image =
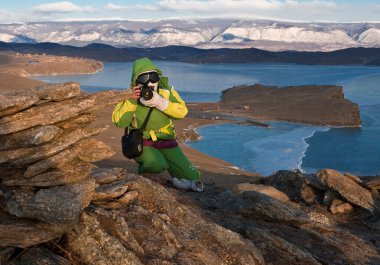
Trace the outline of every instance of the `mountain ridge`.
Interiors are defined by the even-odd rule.
[[[303,52],[295,51],[273,52],[253,48],[245,49],[201,49],[183,46],[172,46],[153,48],[118,48],[105,44],[93,43],[83,47],[78,47],[53,43],[38,43],[34,44],[24,43],[8,43],[0,41],[0,51],[10,51],[22,53],[55,55],[79,57],[84,57],[102,61],[115,62],[131,61],[143,57],[148,57],[153,60],[176,61],[190,63],[236,63],[261,62],[270,63],[290,63],[310,65],[380,65],[380,48],[351,48],[329,52]]]
[[[167,20],[141,21],[96,21],[48,22],[37,22],[6,24],[0,24],[0,41],[30,43],[52,42],[77,46],[84,46],[90,43],[95,42],[121,47],[155,48],[175,45],[180,46],[186,46],[205,49],[224,48],[256,48],[273,51],[297,50],[302,51],[330,51],[356,47],[380,47],[380,23],[363,22],[359,23],[304,22],[291,22],[267,20],[212,19],[183,20],[177,19],[165,19]]]

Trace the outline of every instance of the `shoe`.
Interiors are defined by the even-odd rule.
[[[194,191],[199,192],[203,192],[204,188],[204,187],[203,183],[199,180],[195,180],[197,181],[191,181],[191,189]]]
[[[202,192],[204,188],[204,186],[202,182],[200,180],[192,181],[184,179],[182,179],[172,178],[172,180],[173,186],[179,189],[188,190],[192,190],[198,192]]]

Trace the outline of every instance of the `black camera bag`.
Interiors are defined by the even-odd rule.
[[[149,112],[142,125],[141,128],[135,129],[129,129],[129,127],[125,127],[125,132],[121,139],[122,148],[122,152],[124,156],[130,159],[133,158],[137,157],[141,155],[143,150],[143,131],[145,128],[149,118],[153,109],[154,108],[150,108]]]

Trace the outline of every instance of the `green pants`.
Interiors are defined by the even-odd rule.
[[[164,170],[168,170],[171,176],[179,179],[196,180],[200,179],[200,174],[199,170],[195,168],[183,153],[179,146],[175,147],[161,149],[157,149],[153,147],[148,146],[144,146],[143,153],[138,157],[134,159],[139,165],[138,170],[138,174],[147,173],[160,173],[164,171]]]

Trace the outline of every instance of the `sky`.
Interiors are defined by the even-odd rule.
[[[380,22],[380,0],[155,0],[137,1],[123,0],[90,0],[53,1],[39,0],[0,0],[0,23],[27,22],[53,21],[123,19],[127,20],[166,19],[178,18],[182,19],[205,18],[229,18],[252,19],[264,19],[292,21],[305,21],[366,22]]]

